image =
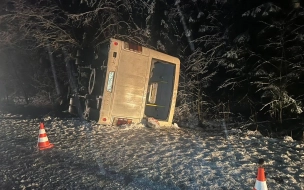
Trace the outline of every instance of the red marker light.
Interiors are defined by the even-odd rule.
[[[101,119],[104,121],[106,121],[106,118]]]
[[[114,45],[117,46],[118,44],[118,42],[114,42]]]

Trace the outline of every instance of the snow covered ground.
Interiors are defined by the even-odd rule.
[[[210,189],[214,190],[237,189],[252,189],[254,185],[257,169],[258,158],[264,158],[266,163],[267,181],[268,189],[300,190],[304,188],[304,145],[287,138],[284,141],[262,137],[258,132],[222,131],[210,132],[206,131],[173,127],[159,128],[149,128],[139,125],[128,127],[116,127],[92,125],[88,123],[81,124],[79,120],[62,120],[54,118],[45,122],[46,131],[50,142],[55,145],[53,149],[42,151],[36,149],[39,124],[39,120],[31,119],[24,120],[20,119],[0,119],[0,189],[148,189]]]

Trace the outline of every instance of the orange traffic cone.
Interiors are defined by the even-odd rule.
[[[266,179],[265,172],[263,166],[259,166],[258,171],[257,177],[255,185],[256,186],[252,189],[255,190],[267,190],[268,188],[267,189]]]
[[[38,144],[37,145],[39,149],[40,150],[44,150],[50,148],[52,148],[54,145],[49,142],[47,135],[44,128],[44,123],[41,122],[40,125],[38,140]]]

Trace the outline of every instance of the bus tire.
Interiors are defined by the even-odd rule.
[[[96,79],[96,70],[94,67],[91,71],[90,77],[89,80],[88,89],[88,93],[91,95],[93,93],[95,85]]]

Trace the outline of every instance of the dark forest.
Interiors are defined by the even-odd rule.
[[[68,77],[74,66],[71,62],[89,67],[100,54],[102,48],[109,38],[115,38],[136,43],[179,58],[181,62],[181,71],[175,121],[187,127],[187,122],[194,121],[198,127],[205,127],[207,121],[224,120],[232,127],[242,129],[259,130],[265,136],[278,137],[289,135],[296,139],[304,139],[303,111],[304,99],[304,11],[301,0],[256,1],[242,0],[195,0],[191,1],[155,0],[50,0],[5,0],[0,2],[0,106],[4,109],[33,110],[38,108],[40,114],[51,110],[53,114],[63,114],[67,108],[71,82]],[[86,72],[79,70],[79,75],[75,76],[78,85],[84,85],[80,76],[86,77]]]

